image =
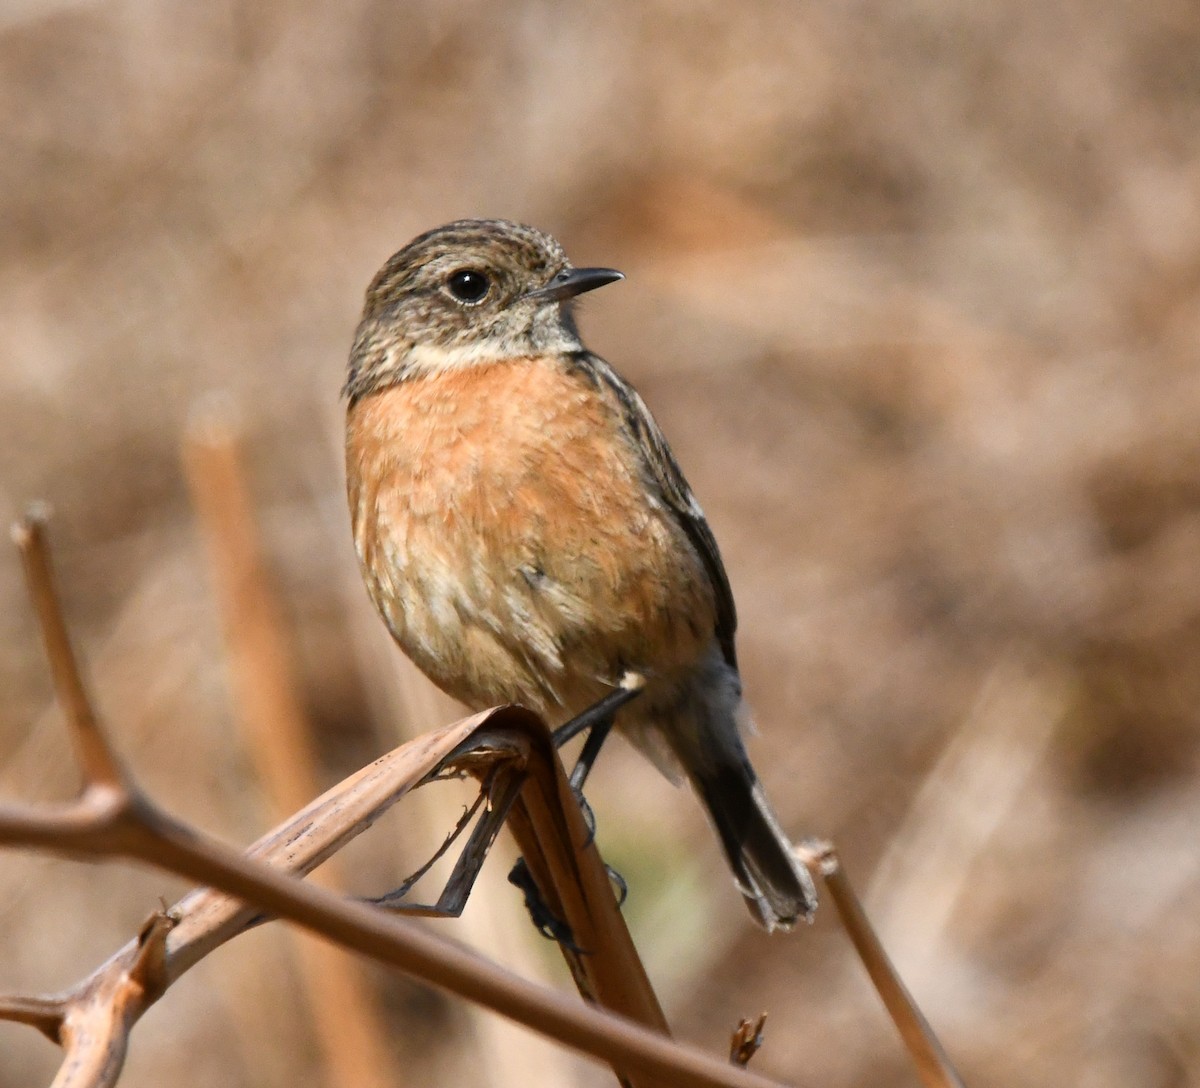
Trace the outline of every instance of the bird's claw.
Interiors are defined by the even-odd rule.
[[[555,916],[545,904],[524,860],[520,858],[513,867],[508,876],[508,881],[522,891],[526,908],[535,927],[541,935],[556,942],[576,954],[584,954],[584,950],[575,945],[572,932],[568,924]]]

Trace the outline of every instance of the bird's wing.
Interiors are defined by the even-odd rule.
[[[701,559],[712,586],[716,607],[716,634],[726,661],[736,669],[735,635],[737,622],[735,606],[729,581],[712,531],[660,428],[639,394],[600,357],[585,351],[574,354],[572,361],[587,378],[615,399],[633,447],[639,454],[649,478],[657,487],[660,497],[682,528]]]

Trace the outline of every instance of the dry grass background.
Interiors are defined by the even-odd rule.
[[[101,704],[147,785],[174,810],[231,841],[247,842],[272,822],[237,729],[210,586],[177,449],[196,401],[219,389],[241,414],[267,544],[296,635],[305,704],[319,726],[327,782],[433,719],[400,721],[390,696],[398,666],[358,586],[341,493],[339,380],[365,283],[389,253],[421,229],[466,214],[518,217],[558,234],[578,262],[622,267],[630,279],[587,300],[584,333],[639,386],[664,424],[721,540],[739,605],[746,684],[761,726],[753,751],[788,828],[835,838],[912,986],[972,1085],[1176,1086],[1200,1083],[1200,788],[1197,773],[1200,675],[1200,9],[1182,1],[860,3],[458,3],[12,0],[0,7],[0,218],[0,514],[11,519],[34,496],[51,500],[64,590]],[[696,805],[615,745],[591,786],[603,850],[632,885],[627,912],[678,1034],[718,1050],[739,1016],[772,1011],[759,1070],[815,1085],[914,1083],[889,1026],[828,910],[808,931],[769,940],[751,929]],[[218,953],[174,989],[136,1032],[126,1086],[323,1084],[288,938],[267,928]],[[53,990],[117,947],[178,883],[155,874],[9,855],[0,859],[0,988]],[[404,981],[371,973],[390,1023],[397,1084],[608,1083],[603,1075]],[[6,795],[61,797],[75,782],[12,556],[0,566],[0,787]],[[515,893],[498,880],[447,928],[567,985],[548,948],[524,934]],[[0,1087],[48,1082],[58,1055],[27,1029],[0,1024]],[[413,855],[399,817],[379,828],[349,859],[365,887],[383,888]],[[514,914],[502,938],[479,933]]]

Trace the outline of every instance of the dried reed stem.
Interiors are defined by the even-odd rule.
[[[251,756],[276,817],[298,810],[319,791],[310,725],[298,698],[291,653],[279,605],[266,569],[237,441],[229,424],[214,416],[191,428],[183,448],[192,497],[205,534],[222,617],[235,699]],[[384,1019],[360,965],[335,946],[304,936],[295,947],[328,1083],[336,1088],[384,1088],[394,1082]],[[334,860],[323,867],[317,881],[333,891],[345,888]]]
[[[806,864],[824,879],[845,929],[902,1039],[925,1088],[966,1088],[937,1037],[897,973],[867,916],[834,848],[829,844],[813,844],[802,850]]]

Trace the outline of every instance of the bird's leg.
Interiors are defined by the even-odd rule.
[[[569,783],[581,809],[588,831],[588,843],[595,833],[595,819],[581,790],[605,740],[611,731],[618,710],[641,693],[645,685],[645,678],[639,673],[626,671],[615,688],[594,704],[556,730],[551,738],[557,749],[583,732],[589,732],[580,756],[570,774]],[[543,935],[577,952],[568,926],[554,916],[539,895],[524,859],[519,859],[508,876],[509,882],[522,890],[527,908],[535,925]],[[619,899],[623,902],[626,889],[624,880],[615,871],[607,869],[617,889]]]
[[[588,830],[588,842],[595,835],[595,820],[591,808],[583,794],[583,786],[601,749],[615,722],[616,713],[627,703],[638,696],[645,687],[645,676],[628,669],[613,690],[555,731],[552,739],[557,749],[587,729],[588,736],[579,757],[569,776],[569,783],[582,811]]]
[[[610,712],[607,716],[597,721],[591,728],[578,758],[570,774],[569,779],[572,790],[582,799],[583,787],[604,743],[609,735],[615,723],[615,712]]]
[[[628,669],[622,676],[617,686],[594,704],[556,730],[553,735],[553,743],[559,748],[584,731],[589,731],[589,736],[570,776],[571,787],[579,794],[597,756],[614,723],[617,711],[644,691],[646,680],[642,674]]]

